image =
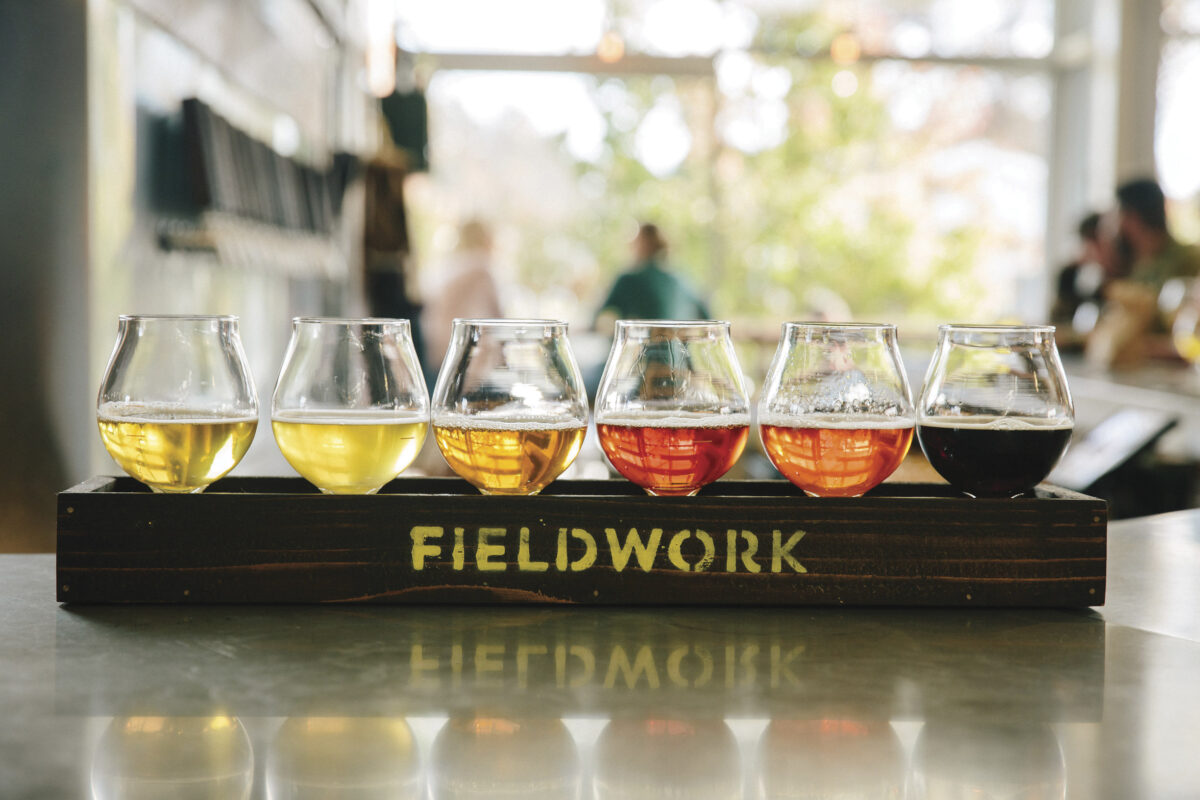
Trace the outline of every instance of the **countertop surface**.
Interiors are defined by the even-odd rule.
[[[1110,524],[1108,605],[1094,611],[862,609],[656,609],[285,607],[73,607],[54,603],[54,556],[0,556],[0,715],[0,798],[562,797],[567,798],[1200,798],[1200,510]]]

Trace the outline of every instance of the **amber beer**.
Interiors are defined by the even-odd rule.
[[[521,495],[537,494],[569,467],[580,451],[587,427],[575,420],[529,419],[518,421],[498,420],[454,419],[434,421],[434,435],[439,449],[453,471],[486,494]]]
[[[402,718],[370,717],[294,717],[285,720],[276,733],[266,763],[266,796],[271,798],[336,797],[371,798],[415,798],[424,796],[416,743],[410,725]]]
[[[224,417],[209,411],[196,411],[150,405],[131,406],[123,403],[105,403],[98,410],[99,431],[106,448],[123,470],[158,493],[192,493],[200,491],[230,471],[242,458],[253,440],[258,424],[258,417],[241,415]]]
[[[769,416],[760,421],[760,433],[764,448],[772,463],[787,479],[810,495],[821,497],[850,497],[862,495],[879,484],[894,472],[906,456],[914,436],[914,421],[865,416],[848,417],[829,415],[818,417],[802,417]]]
[[[281,452],[297,472],[324,492],[330,494],[373,494],[408,467],[421,449],[429,426],[424,417],[397,417],[394,413],[374,411],[325,411],[311,414],[289,412],[276,414],[272,420],[272,428]]]
[[[611,464],[623,476],[653,495],[668,496],[685,496],[695,494],[702,487],[724,475],[737,461],[744,449],[748,437],[749,417],[744,414],[723,416],[674,417],[621,419],[611,418],[596,425],[600,443]]]

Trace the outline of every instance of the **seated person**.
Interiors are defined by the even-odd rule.
[[[1124,183],[1117,191],[1120,235],[1130,248],[1133,263],[1128,278],[1112,281],[1105,290],[1105,304],[1098,322],[1089,339],[1086,352],[1089,363],[1099,366],[1133,366],[1150,356],[1169,356],[1174,352],[1167,334],[1173,309],[1160,310],[1160,294],[1166,284],[1177,279],[1191,279],[1200,273],[1200,250],[1176,241],[1169,233],[1166,222],[1165,196],[1156,181],[1140,179]]]

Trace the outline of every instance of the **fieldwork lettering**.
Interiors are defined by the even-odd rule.
[[[551,554],[539,549],[535,558],[529,528],[481,527],[469,532],[465,528],[420,525],[410,528],[412,564],[416,572],[432,567],[457,571],[498,572],[582,572],[600,564],[617,572],[667,570],[686,572],[721,571],[728,573],[804,573],[808,571],[794,553],[807,531],[797,529],[786,536],[782,530],[772,530],[766,545],[754,531],[729,529],[722,538],[699,528],[681,529],[669,535],[657,527],[644,532],[630,526],[624,533],[613,527],[605,528],[601,539],[586,529],[559,527]],[[598,543],[602,541],[608,546],[602,555]],[[636,657],[629,668],[636,669]]]

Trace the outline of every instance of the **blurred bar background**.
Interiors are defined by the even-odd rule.
[[[1115,185],[1131,177],[1158,177],[1176,238],[1189,243],[1200,235],[1200,0],[610,0],[423,3],[416,0],[0,0],[0,302],[5,326],[0,414],[14,426],[0,466],[0,550],[53,550],[53,492],[93,474],[116,471],[95,433],[95,396],[121,313],[237,313],[265,415],[294,315],[395,315],[416,317],[458,250],[462,222],[485,221],[504,314],[566,318],[585,373],[603,363],[609,338],[589,329],[608,285],[629,260],[628,245],[640,220],[657,222],[671,244],[671,263],[706,296],[715,316],[731,320],[751,386],[762,379],[783,320],[845,317],[898,323],[916,393],[939,321],[1047,321],[1060,267],[1077,257],[1076,224],[1087,212],[1111,210]],[[1193,505],[1200,448],[1200,381],[1182,361],[1165,359],[1116,373],[1070,361],[1081,435],[1119,411],[1134,409],[1177,424],[1163,438],[1132,439],[1105,477],[1122,514]],[[264,425],[239,474],[289,474]],[[580,474],[604,473],[597,451]],[[744,475],[764,468],[749,453]],[[426,353],[427,368],[435,372],[441,353]]]

